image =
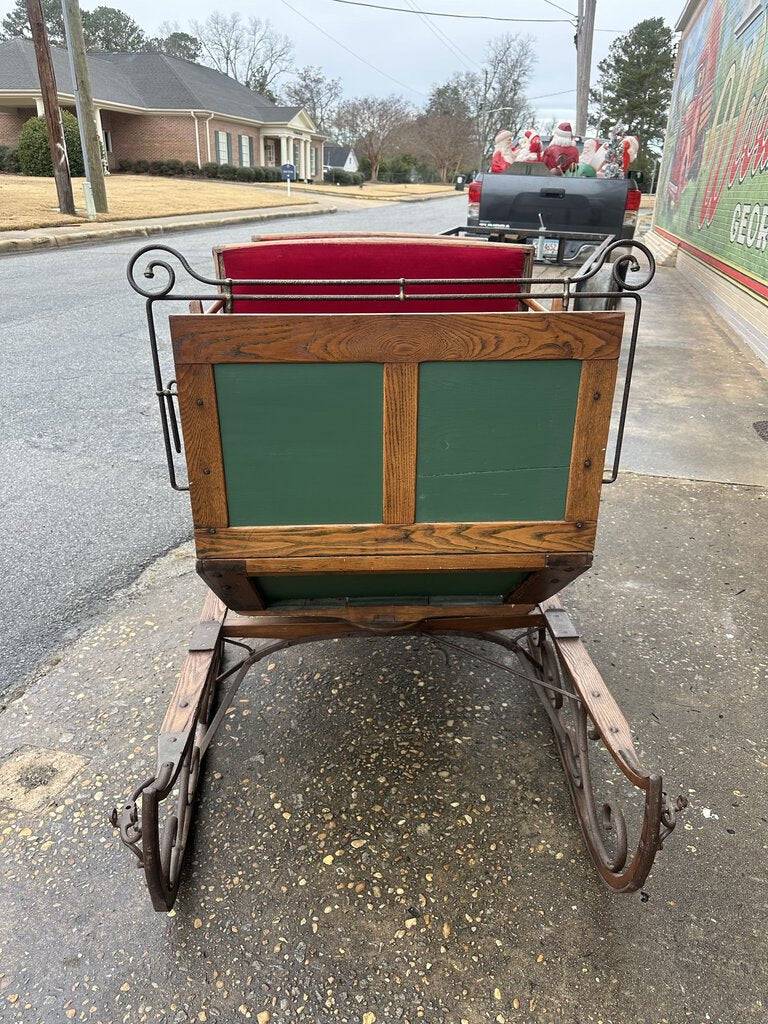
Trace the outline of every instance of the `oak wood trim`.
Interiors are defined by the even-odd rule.
[[[172,698],[160,729],[161,734],[185,732],[191,728],[202,691],[210,671],[215,670],[217,657],[217,651],[192,651],[188,653],[173,692]],[[200,622],[214,621],[223,622],[227,613],[227,605],[209,590],[204,601]]]
[[[209,587],[213,591],[231,608],[253,610],[266,608],[267,604],[254,580],[249,577],[245,561],[236,559],[226,560],[207,559],[196,561],[196,570]]]
[[[423,605],[341,606],[337,609],[303,609],[290,613],[283,611],[268,612],[251,615],[228,611],[223,630],[223,636],[245,638],[341,635],[347,626],[350,634],[377,629],[386,634],[392,628],[402,631],[404,626],[412,625],[419,630],[432,629],[436,631],[510,629],[544,625],[545,619],[532,605]]]
[[[283,556],[380,555],[458,554],[593,551],[596,528],[596,521],[577,524],[565,521],[540,522],[439,523],[302,526],[231,527],[195,530],[198,558],[254,558]]]
[[[231,314],[213,317],[178,314],[169,316],[175,363],[282,362],[394,362],[503,360],[510,359],[618,359],[625,313],[620,312],[528,312],[515,313],[451,313],[285,314]]]
[[[359,574],[446,571],[510,571],[542,569],[546,566],[548,556],[542,553],[527,552],[503,554],[466,554],[390,555],[347,555],[303,557],[269,557],[245,559],[245,571],[250,575],[311,575],[329,573]],[[218,563],[224,566],[225,560]]]
[[[416,476],[419,363],[393,363],[383,365],[383,524],[412,524],[415,518],[416,496]]]
[[[538,604],[556,594],[589,568],[592,563],[592,556],[589,552],[569,555],[546,555],[546,567],[534,572],[510,592],[505,598],[505,602],[513,604],[527,603]]]
[[[580,638],[557,638],[556,645],[561,664],[579,694],[589,696],[588,707],[596,729],[601,735],[606,737],[605,746],[623,770],[637,787],[644,788],[647,784],[647,776],[642,772],[630,728],[620,708],[593,662]],[[559,598],[554,597],[541,604],[542,611],[563,608]],[[617,758],[614,751],[618,751],[621,756]]]
[[[537,312],[549,312],[544,305],[541,304],[537,299],[526,297],[521,300],[526,307]]]
[[[566,506],[565,519],[572,521],[597,520],[599,510],[603,471],[609,434],[618,362],[600,361],[583,361],[577,403]]]
[[[228,513],[218,412],[213,366],[208,364],[181,364],[176,367],[176,380],[188,473],[194,526],[202,528],[227,526]]]

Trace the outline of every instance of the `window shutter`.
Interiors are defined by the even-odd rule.
[[[226,132],[227,152],[227,163],[232,164],[233,162],[232,135],[230,132]]]
[[[248,138],[249,146],[249,150],[250,166],[255,166],[254,153],[254,140],[250,135]]]

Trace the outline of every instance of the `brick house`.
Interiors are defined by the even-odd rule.
[[[277,105],[216,70],[160,53],[126,53],[94,52],[87,55],[99,127],[110,168],[117,168],[120,159],[144,160],[178,159],[184,161],[230,163],[240,166],[279,166],[285,162],[295,163],[299,180],[322,179],[322,136],[304,109]],[[0,43],[0,145],[15,145],[24,122],[43,111],[34,47],[31,40],[17,38]],[[74,112],[74,95],[66,48],[51,47],[60,105]]]

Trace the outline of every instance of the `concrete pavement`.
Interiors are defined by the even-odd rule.
[[[642,761],[663,771],[670,793],[686,792],[692,805],[660,856],[643,894],[613,897],[600,888],[588,864],[543,710],[504,674],[409,638],[333,641],[286,652],[248,679],[209,756],[189,869],[173,916],[152,913],[138,872],[106,826],[106,810],[152,769],[156,734],[203,594],[187,547],[172,551],[106,604],[98,620],[40,677],[27,683],[0,716],[0,886],[5,912],[0,921],[0,1004],[8,1021],[174,1022],[211,1021],[493,1024],[563,1021],[569,1024],[763,1024],[768,975],[765,787],[768,774],[764,699],[768,662],[764,567],[768,559],[768,447],[751,424],[767,417],[768,373],[674,272],[663,269],[648,292],[623,475],[605,494],[595,568],[564,595],[592,653],[633,725]]]

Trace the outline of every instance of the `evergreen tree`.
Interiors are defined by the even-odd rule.
[[[590,94],[592,106],[590,120],[602,138],[607,138],[612,127],[619,123],[626,128],[626,135],[637,135],[640,141],[640,150],[631,168],[642,171],[649,179],[655,161],[662,148],[671,96],[674,65],[674,52],[671,29],[659,17],[643,20],[612,43],[607,57],[598,64],[599,75],[596,88]]]
[[[16,0],[11,10],[2,20],[1,25],[0,39],[23,38],[31,38],[26,0]],[[42,7],[50,45],[64,45],[65,41],[61,0],[42,0]]]

